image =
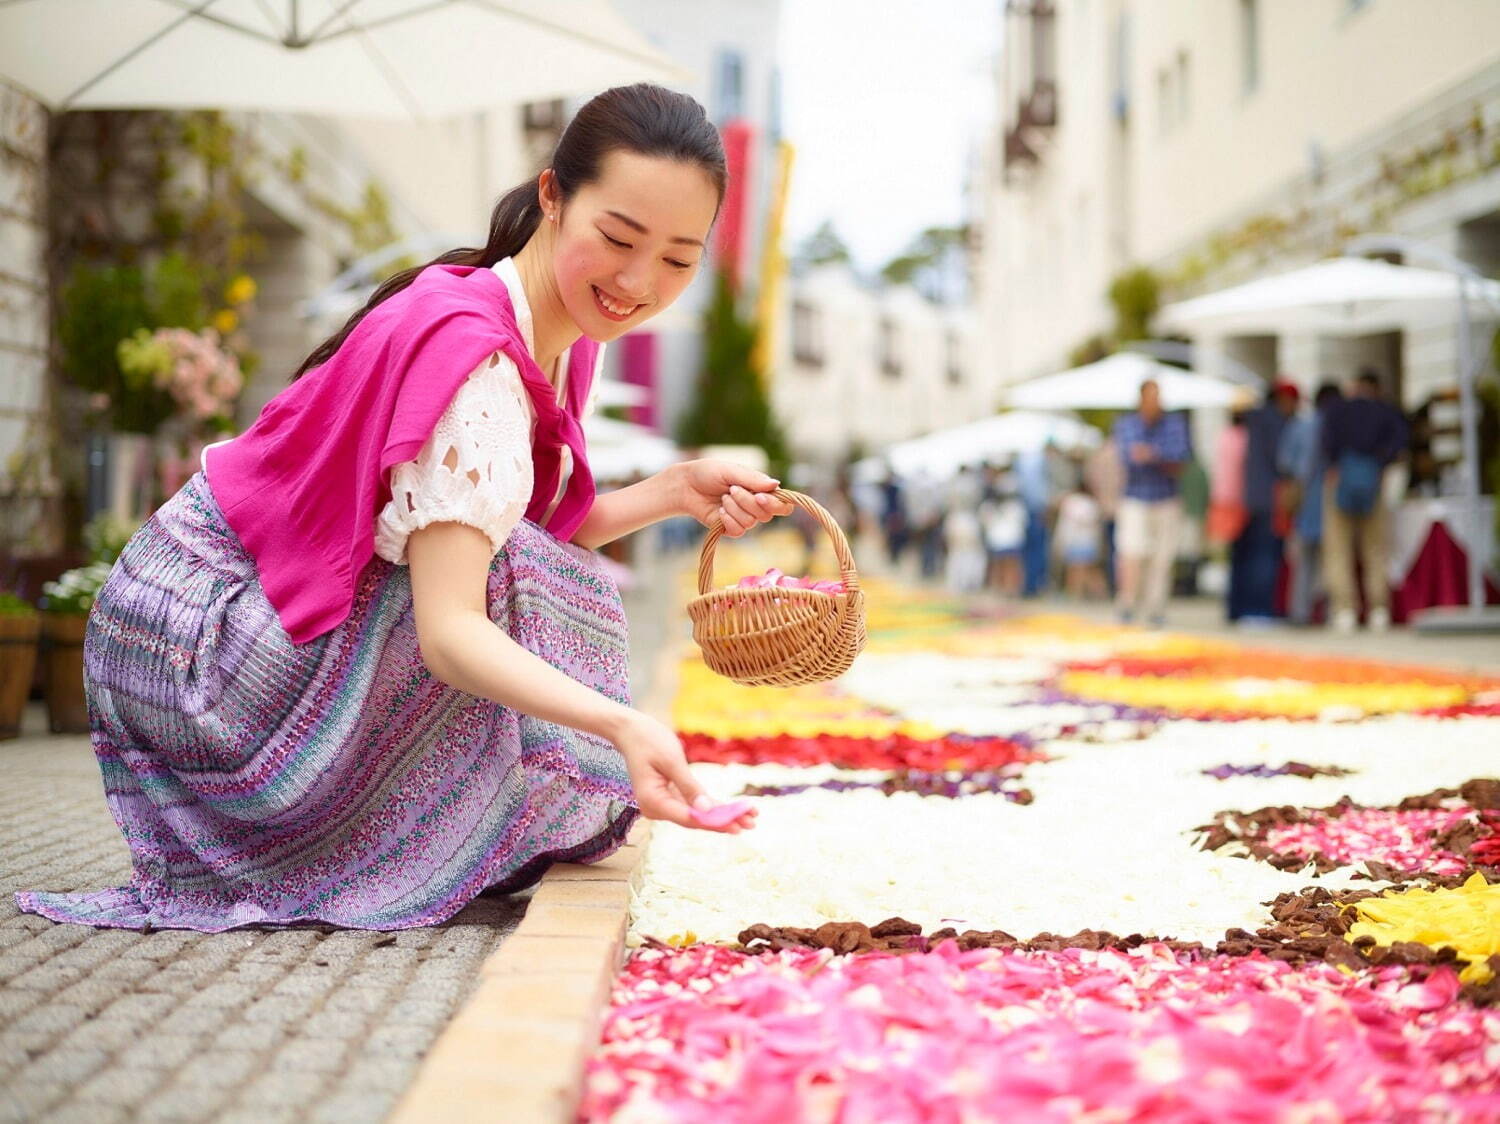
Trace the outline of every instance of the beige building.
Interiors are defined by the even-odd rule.
[[[907,285],[874,290],[861,285],[845,266],[830,264],[791,281],[772,387],[773,406],[785,429],[795,458],[810,463],[836,467],[855,451],[874,453],[890,443],[972,420],[989,412],[988,396],[974,378],[972,314],[968,308],[936,305]]]
[[[1159,276],[1166,302],[1333,255],[1353,235],[1379,231],[1414,237],[1492,274],[1500,272],[1500,4],[1477,0],[1010,0],[997,76],[1000,128],[988,148],[979,291],[985,367],[1003,384],[1064,368],[1070,350],[1113,327],[1109,282],[1131,266],[1147,266]],[[1282,371],[1307,386],[1373,365],[1410,409],[1454,382],[1455,329],[1445,328],[1340,341],[1301,336],[1205,339],[1207,353],[1231,355],[1267,378]]]

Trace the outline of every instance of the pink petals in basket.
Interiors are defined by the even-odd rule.
[[[847,591],[843,581],[829,579],[817,580],[790,576],[772,566],[764,574],[748,575],[730,588],[761,589],[770,588],[810,590],[830,594],[841,594]]]

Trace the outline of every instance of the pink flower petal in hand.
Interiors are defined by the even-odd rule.
[[[700,825],[712,828],[722,828],[730,825],[751,809],[753,805],[747,800],[737,800],[704,809],[694,808],[690,810],[691,818]]]

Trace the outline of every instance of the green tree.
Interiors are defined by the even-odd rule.
[[[965,225],[926,228],[909,243],[905,251],[887,263],[881,270],[882,279],[891,284],[911,284],[932,301],[945,302],[961,299],[967,280],[967,246],[970,229]]]
[[[787,456],[784,437],[773,415],[762,378],[753,366],[752,358],[757,332],[754,320],[740,315],[728,276],[722,269],[716,274],[714,295],[704,316],[704,364],[698,380],[693,404],[679,426],[678,439],[684,446],[697,447],[713,444],[748,444],[762,447],[770,460],[773,476],[786,470]]]
[[[1136,267],[1116,276],[1109,287],[1108,296],[1115,309],[1116,316],[1115,337],[1118,342],[1151,339],[1150,324],[1160,305],[1160,281],[1156,274],[1147,267]]]
[[[796,263],[800,266],[817,266],[836,263],[851,264],[852,256],[848,246],[838,234],[830,220],[824,220],[817,230],[800,244],[794,256]]]

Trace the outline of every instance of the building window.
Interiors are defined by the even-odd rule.
[[[962,384],[964,379],[962,340],[958,332],[948,332],[946,339],[946,378],[949,385],[958,386]]]
[[[804,365],[821,367],[825,360],[819,311],[816,307],[805,301],[797,300],[792,305],[792,344],[794,361]]]
[[[1174,109],[1174,101],[1172,89],[1172,72],[1164,67],[1157,70],[1157,92],[1159,127],[1161,133],[1166,134],[1172,131]]]
[[[901,365],[897,347],[897,335],[895,322],[886,316],[879,321],[878,334],[878,361],[881,374],[891,379],[899,378],[901,374]]]
[[[1182,125],[1189,119],[1191,102],[1190,79],[1190,62],[1187,50],[1180,50],[1177,57],[1176,86],[1176,98],[1177,102],[1176,123]]]
[[[1260,17],[1258,0],[1240,0],[1242,93],[1247,96],[1259,89],[1261,64],[1260,49]]]
[[[724,49],[719,52],[717,70],[717,86],[715,96],[716,120],[723,122],[743,116],[743,57],[738,51]]]

